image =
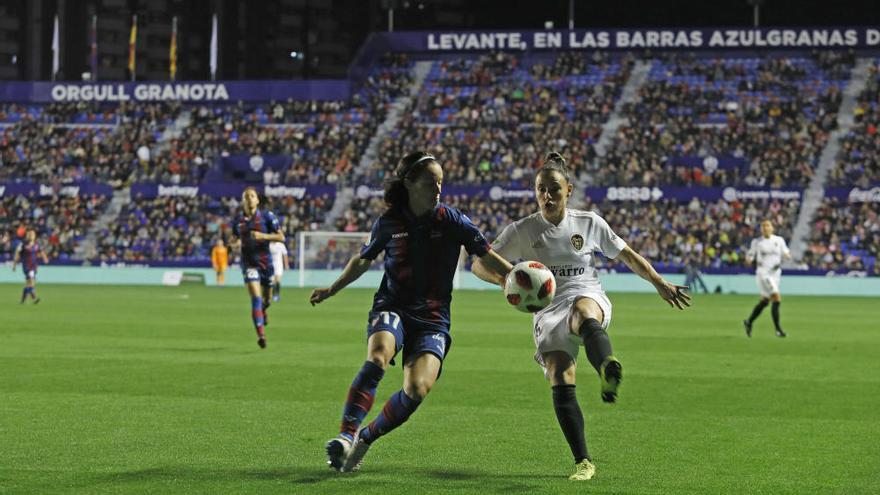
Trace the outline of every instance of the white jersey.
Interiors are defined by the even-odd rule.
[[[288,251],[284,242],[270,242],[269,249],[275,274],[279,276],[283,273],[284,269],[283,257],[287,255]]]
[[[790,253],[785,241],[781,236],[776,235],[772,235],[768,238],[760,237],[753,240],[747,254],[748,260],[756,263],[756,274],[777,275],[781,274],[781,265],[783,257]]]
[[[599,251],[607,257],[614,259],[627,245],[611,229],[604,219],[596,213],[573,209],[566,209],[565,216],[558,226],[551,224],[539,212],[519,220],[504,229],[493,244],[493,250],[508,260],[522,259],[539,261],[548,267],[555,277],[557,285],[556,299],[588,293],[603,292],[595,265],[594,252]]]

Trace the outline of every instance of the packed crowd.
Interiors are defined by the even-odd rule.
[[[392,100],[410,90],[413,64],[405,55],[386,56],[349,100],[214,105],[65,103],[40,106],[0,104],[0,182],[26,180],[64,182],[87,180],[120,185],[133,180],[184,184],[201,182],[219,157],[231,155],[283,155],[291,158],[290,167],[267,183],[304,184],[382,183],[395,160],[411,149],[426,149],[442,159],[446,184],[530,186],[547,150],[559,150],[568,158],[576,177],[588,185],[805,186],[836,122],[836,114],[855,58],[848,52],[818,52],[809,56],[708,59],[677,55],[658,55],[636,101],[623,109],[628,123],[620,127],[602,157],[594,149],[634,64],[634,58],[600,53],[565,52],[557,54],[490,54],[473,58],[435,60],[424,86],[389,135],[379,143],[378,156],[364,176],[351,177]],[[661,264],[678,267],[689,259],[713,268],[738,267],[758,219],[770,213],[778,223],[777,232],[786,237],[797,214],[797,202],[622,203],[576,205],[600,211],[638,249]],[[99,235],[99,245],[89,258],[110,262],[207,261],[214,239],[224,236],[239,201],[199,198],[134,199],[112,227]],[[880,183],[877,126],[880,115],[880,65],[876,64],[855,111],[856,128],[842,140],[839,162],[830,177],[831,185],[873,186]],[[874,270],[876,212],[861,206],[855,220],[866,234],[855,240],[845,238],[832,219],[848,207],[825,204],[818,217],[806,261],[813,266]],[[535,211],[533,199],[495,201],[480,196],[444,198],[467,213],[491,239],[505,224]],[[56,259],[72,254],[85,223],[49,218],[83,206],[52,206],[47,203],[36,208],[49,227],[40,234],[52,242]],[[333,202],[329,197],[279,203],[292,250],[296,232],[319,228]],[[381,198],[357,198],[335,224],[338,231],[365,232],[384,208]],[[326,263],[345,262],[348,248],[334,245],[326,249]],[[7,253],[19,226],[8,220],[1,245]],[[99,198],[86,209],[84,222],[90,222],[107,201]],[[825,250],[816,244],[823,234],[832,239]],[[166,131],[176,122],[181,128],[172,140]]]
[[[880,265],[877,261],[880,250],[880,211],[874,203],[848,203],[832,199],[826,198],[817,211],[813,221],[807,250],[804,255],[804,262],[813,267],[825,270],[842,272],[861,271],[880,276]]]
[[[604,217],[612,228],[634,248],[660,267],[676,270],[689,261],[706,268],[741,268],[745,266],[745,255],[753,238],[759,235],[759,223],[767,217],[776,225],[776,233],[790,240],[799,205],[798,200],[701,201],[695,198],[686,203],[669,200],[648,203],[631,201],[574,202],[569,206],[595,211]],[[512,199],[492,200],[482,195],[466,196],[448,195],[443,198],[444,202],[463,211],[491,241],[510,223],[536,212],[537,208],[534,198],[527,197]],[[385,210],[381,197],[355,199],[350,209],[335,223],[338,230],[349,232],[369,232],[375,218]],[[603,259],[603,266],[610,268],[621,268],[614,263]]]
[[[101,214],[108,204],[108,199],[102,196],[78,197],[56,196],[34,197],[17,195],[0,197],[0,261],[11,260],[17,247],[24,240],[27,229],[35,229],[41,247],[51,261],[62,261],[70,260],[96,218]]]
[[[631,58],[612,59],[606,55],[596,54],[588,59],[583,53],[562,53],[554,58],[531,60],[524,56],[495,53],[474,59],[435,62],[421,95],[413,101],[396,128],[380,143],[378,157],[359,182],[378,183],[384,179],[387,166],[409,149],[425,149],[444,159],[445,180],[450,183],[487,184],[528,184],[546,149],[558,149],[570,157],[576,174],[580,174],[595,155],[593,148],[630,72],[633,62]]]
[[[185,129],[180,137],[172,140],[169,147],[152,160],[143,164],[137,175],[137,180],[173,184],[198,184],[214,165],[217,158],[234,154],[257,155],[281,154],[291,157],[291,164],[279,182],[290,184],[333,184],[348,176],[375,129],[376,124],[348,125],[318,122],[313,124],[272,127],[259,125],[229,109],[222,117],[216,117],[206,108],[193,113],[193,123]],[[231,117],[236,117],[231,121],[223,122]]]
[[[866,188],[880,185],[880,135],[878,135],[878,126],[880,126],[880,100],[880,62],[874,61],[870,69],[871,73],[866,84],[866,87],[858,97],[854,115],[855,126],[840,140],[841,148],[836,164],[829,177],[829,184],[835,186],[854,186]]]
[[[181,110],[179,104],[137,104],[123,101],[113,112],[114,125],[98,126],[84,126],[69,122],[73,112],[82,110],[75,104],[48,105],[36,118],[29,117],[18,120],[12,125],[0,128],[0,181],[59,181],[64,182],[83,181],[100,182],[118,186],[127,181],[139,162],[149,158],[149,152]]]
[[[181,262],[200,264],[209,264],[212,245],[219,239],[230,242],[232,234],[232,222],[241,211],[239,198],[230,197],[217,199],[206,196],[189,197],[135,198],[123,208],[116,222],[99,234],[95,252],[87,253],[87,258],[104,263],[136,263]],[[333,201],[328,195],[297,200],[287,197],[270,202],[268,206],[278,217],[290,251],[295,253],[298,231],[319,230]]]
[[[591,209],[602,215],[620,237],[626,240],[632,248],[642,254],[657,266],[668,268],[680,267],[690,260],[699,266],[710,268],[739,268],[745,266],[745,255],[752,240],[760,235],[759,227],[761,220],[768,219],[774,224],[776,234],[790,241],[793,228],[798,215],[799,201],[795,200],[701,201],[694,197],[690,202],[684,203],[667,200],[652,203],[636,202],[604,202],[597,204],[588,204],[586,209]],[[606,261],[607,266],[617,265]]]
[[[199,183],[219,156],[240,153],[253,155],[280,154],[292,157],[292,166],[280,180],[286,183],[311,184],[334,183],[348,177],[385,114],[392,99],[408,89],[412,80],[411,63],[405,55],[387,55],[369,75],[363,86],[347,101],[293,101],[246,104],[242,102],[226,105],[182,105],[178,103],[123,102],[116,104],[85,102],[38,105],[2,104],[0,111],[0,181],[45,180],[49,177],[66,182],[84,180],[120,185],[131,180],[171,183]],[[166,131],[181,115],[183,111],[191,116],[181,121],[176,137]]]
[[[400,94],[411,83],[410,64],[405,55],[388,55],[369,76],[362,88],[347,101],[294,101],[247,104],[240,102],[230,105],[204,105],[192,108],[190,122],[176,138],[152,160],[144,162],[137,175],[138,180],[168,183],[199,183],[218,157],[235,154],[258,155],[284,155],[292,158],[291,165],[276,182],[288,184],[335,184],[349,177],[377,127],[383,120],[392,99]]]
[[[31,121],[55,124],[116,124],[126,107],[136,107],[131,103],[123,103],[119,105],[104,104],[95,102],[64,102],[45,105],[31,105],[12,103],[6,103],[0,104],[0,123],[13,123],[21,121]]]
[[[596,185],[626,184],[633,185],[690,185],[805,186],[811,178],[820,153],[836,124],[837,112],[855,55],[843,52],[822,52],[806,58],[721,59],[715,61],[672,55],[656,60],[648,80],[640,91],[638,100],[624,109],[629,124],[620,128],[608,153],[596,161],[589,174],[590,182]],[[721,169],[676,165],[674,157],[734,157],[736,166]]]

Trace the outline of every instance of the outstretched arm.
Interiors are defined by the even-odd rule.
[[[318,304],[334,295],[348,285],[356,280],[368,270],[373,260],[362,259],[358,253],[350,259],[339,278],[329,287],[314,289],[310,297],[310,302],[312,306]]]
[[[13,260],[12,265],[12,271],[14,272],[17,265],[20,259],[20,251],[16,250]]]
[[[472,266],[472,273],[480,279],[490,283],[504,287],[506,277],[512,268],[512,265],[505,259],[499,255],[492,249],[483,256],[475,260]]]
[[[482,280],[499,286],[504,287],[506,276],[513,267],[509,262],[492,250],[482,257],[475,260],[472,266],[472,273]]]
[[[617,258],[624,262],[631,270],[642,278],[652,283],[660,296],[671,306],[677,307],[679,309],[684,309],[684,306],[690,306],[690,297],[685,291],[689,288],[686,286],[681,286],[672,284],[661,277],[645,258],[627,246],[620,253]]]
[[[257,232],[253,232],[252,235],[253,239],[257,241],[280,242],[284,242],[285,238],[283,232],[279,231],[271,233]]]

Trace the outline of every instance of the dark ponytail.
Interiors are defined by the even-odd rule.
[[[554,151],[549,153],[545,158],[543,164],[538,170],[538,174],[547,171],[555,171],[560,173],[564,177],[567,182],[571,183],[571,175],[565,159],[560,153]]]
[[[421,173],[427,165],[437,160],[432,155],[424,151],[416,151],[403,157],[398,163],[393,176],[385,180],[384,185],[384,200],[389,208],[405,208],[408,204],[408,194],[404,184],[405,179],[415,180]]]

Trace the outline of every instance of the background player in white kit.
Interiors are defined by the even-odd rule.
[[[289,269],[289,261],[288,250],[284,242],[271,242],[269,248],[274,271],[274,288],[273,301],[280,301],[281,283],[284,271]]]
[[[792,259],[784,238],[773,234],[774,228],[771,220],[765,220],[760,223],[762,236],[753,240],[746,256],[746,264],[756,262],[756,282],[759,288],[761,298],[749,317],[743,322],[747,336],[751,337],[753,323],[770,301],[772,301],[771,312],[775,328],[776,336],[785,338],[786,334],[782,329],[779,322],[779,309],[781,301],[779,290],[781,275],[781,265],[783,258]]]
[[[493,243],[493,250],[508,260],[526,259],[540,261],[554,273],[558,290],[552,304],[534,316],[534,338],[537,349],[535,357],[552,386],[554,408],[561,428],[574,456],[577,471],[569,478],[573,480],[588,480],[596,473],[588,453],[584,433],[584,419],[576,398],[575,387],[576,360],[580,345],[584,345],[588,359],[600,376],[602,400],[614,403],[622,376],[622,365],[612,354],[611,342],[606,331],[611,321],[612,305],[603,290],[595,268],[594,251],[600,251],[607,257],[621,260],[635,273],[652,283],[662,298],[672,306],[682,309],[690,304],[687,287],[674,285],[663,279],[644,258],[627,246],[597,213],[565,208],[573,190],[568,169],[562,156],[555,152],[549,154],[536,176],[535,191],[540,211],[507,226]],[[473,267],[474,274],[484,280],[503,286],[503,280],[494,275],[477,260]]]

